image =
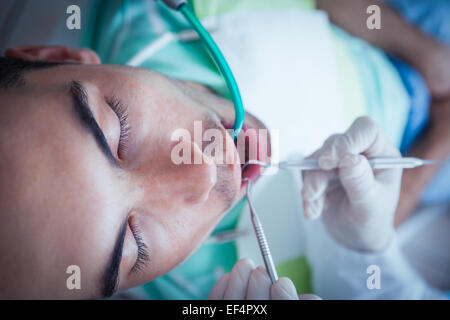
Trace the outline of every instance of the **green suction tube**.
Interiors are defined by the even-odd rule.
[[[235,79],[227,62],[217,45],[207,30],[203,26],[195,15],[186,3],[182,3],[175,9],[182,13],[204,42],[208,48],[223,76],[226,82],[228,88],[231,94],[234,105],[235,113],[235,117],[233,129],[234,131],[234,140],[236,140],[242,129],[244,123],[245,113],[239,89]]]

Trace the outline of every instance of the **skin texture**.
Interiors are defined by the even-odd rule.
[[[219,121],[234,121],[234,111],[231,103],[196,85],[169,79],[151,71],[121,66],[101,65],[97,55],[90,50],[61,47],[26,47],[7,50],[6,56],[13,58],[77,63],[25,73],[26,86],[0,90],[0,153],[0,210],[1,214],[0,233],[0,298],[93,298],[101,296],[102,275],[110,258],[120,227],[127,221],[124,246],[120,269],[118,290],[132,287],[149,281],[167,272],[185,260],[205,239],[224,215],[244,194],[238,157],[235,163],[225,165],[207,164],[178,166],[172,163],[170,156],[173,145],[171,134],[176,128],[185,128],[193,132],[193,121],[209,119],[208,126],[215,126],[231,139]],[[76,80],[86,87],[92,112],[120,166],[113,166],[101,151],[93,136],[84,128],[75,113],[69,91],[69,82]],[[130,131],[125,150],[118,153],[120,130],[119,119],[104,100],[112,96],[118,97],[128,108]],[[148,249],[150,260],[137,271],[132,271],[137,256],[138,248],[134,233],[136,229]],[[66,284],[68,265],[78,265],[81,270],[81,290],[67,290]],[[247,124],[254,128],[264,127],[254,117],[247,115]],[[203,151],[191,141],[184,141],[203,157]]]

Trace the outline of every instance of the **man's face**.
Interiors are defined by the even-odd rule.
[[[0,225],[0,279],[3,295],[10,297],[95,297],[110,293],[115,281],[114,272],[118,270],[118,290],[144,283],[167,272],[187,258],[204,240],[227,211],[244,196],[244,188],[241,184],[241,170],[233,142],[221,123],[233,123],[234,115],[232,104],[197,86],[169,79],[150,71],[128,67],[99,65],[64,65],[25,73],[26,86],[0,91],[1,114],[0,119],[0,210],[2,219]],[[222,165],[211,163],[175,165],[171,159],[171,151],[176,143],[170,137],[177,128],[188,129],[193,135],[194,121],[202,121],[204,129],[215,128],[221,130],[233,149],[234,162]],[[67,268],[72,264],[81,268],[81,290],[68,290],[66,286]],[[186,141],[193,153],[204,157],[204,150],[192,141]],[[249,127],[262,129],[262,124],[247,114],[246,122]],[[260,143],[260,148],[266,149],[265,143]]]

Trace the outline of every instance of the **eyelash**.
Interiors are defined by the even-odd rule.
[[[117,97],[113,96],[112,98],[107,101],[112,110],[115,112],[119,120],[120,128],[120,135],[118,149],[118,156],[120,159],[125,152],[127,148],[129,138],[130,128],[128,113],[128,110],[125,105],[121,103],[121,102]]]
[[[135,224],[131,223],[130,224],[130,228],[135,239],[138,248],[136,261],[131,270],[131,272],[134,272],[141,271],[143,267],[145,267],[149,258],[149,254],[148,249],[146,245],[143,241],[140,230],[139,229]]]

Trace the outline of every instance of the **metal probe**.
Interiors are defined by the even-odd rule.
[[[368,159],[370,164],[373,169],[377,170],[397,168],[408,169],[414,168],[426,165],[437,165],[442,164],[448,161],[423,160],[418,158],[405,157],[403,158],[376,158]],[[303,159],[296,161],[284,161],[277,164],[271,164],[262,162],[255,160],[251,160],[247,162],[243,165],[242,170],[243,170],[249,165],[258,165],[265,168],[272,167],[277,167],[281,169],[292,170],[296,170],[298,169],[306,171],[317,170],[322,170],[318,163],[318,159]]]
[[[251,181],[247,178],[243,178],[242,181],[247,183],[246,195],[249,206],[251,217],[251,219],[256,236],[259,247],[263,258],[264,263],[269,275],[270,279],[273,285],[278,279],[278,276],[269,247],[261,222],[256,212],[251,199],[250,194],[250,189]]]

